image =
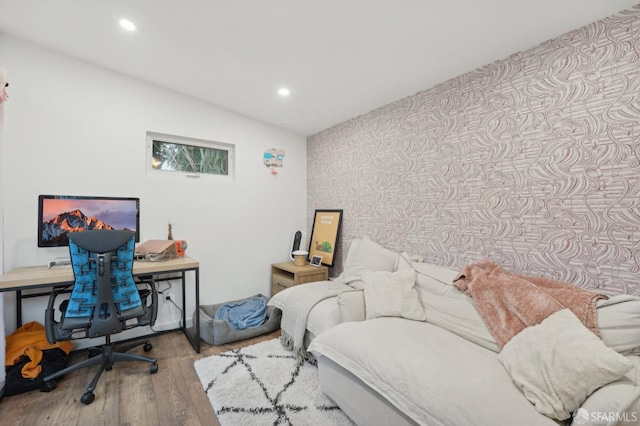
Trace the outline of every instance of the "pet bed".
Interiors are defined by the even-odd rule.
[[[220,345],[241,340],[247,339],[274,331],[280,327],[281,311],[273,306],[268,306],[265,320],[263,324],[257,327],[249,328],[241,330],[231,327],[228,323],[223,320],[214,318],[217,310],[223,305],[227,303],[235,303],[256,297],[261,297],[268,301],[266,296],[259,294],[248,298],[236,300],[213,305],[201,305],[198,310],[194,315],[194,325],[195,323],[195,314],[200,314],[200,335],[202,340],[211,345]]]

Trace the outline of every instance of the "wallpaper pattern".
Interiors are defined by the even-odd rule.
[[[424,256],[427,261],[458,268],[487,257],[509,270],[563,280],[585,288],[640,295],[640,5],[629,10],[579,29],[343,123],[308,138],[308,216],[312,221],[314,209],[344,208],[344,221],[333,276],[340,274],[345,251],[351,239],[366,235],[388,248]]]

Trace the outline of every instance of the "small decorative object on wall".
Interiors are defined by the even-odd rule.
[[[285,150],[272,148],[265,151],[263,157],[263,161],[266,167],[271,169],[271,173],[275,178],[278,173],[276,168],[283,167],[283,161],[285,154]]]
[[[315,210],[314,220],[312,230],[310,241],[309,252],[311,259],[316,256],[321,257],[321,264],[329,267],[333,266],[335,258],[334,258],[336,246],[340,232],[343,210]]]
[[[317,255],[313,255],[310,261],[310,265],[313,266],[318,267],[321,265],[322,261],[322,257]]]
[[[265,151],[264,156],[264,163],[266,167],[283,167],[283,159],[285,155],[285,151],[280,149],[273,148]]]
[[[5,68],[0,67],[0,106],[1,108],[2,104],[8,100],[8,95],[6,91],[6,88],[10,85],[7,81],[7,72]]]

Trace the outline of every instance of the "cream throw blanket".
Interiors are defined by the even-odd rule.
[[[597,299],[608,299],[606,295],[585,290],[571,284],[546,278],[520,275],[507,272],[490,260],[485,260],[478,263],[465,266],[452,284],[473,298],[484,321],[495,340],[502,348],[514,336],[527,327],[538,324],[550,315],[568,307],[589,330],[600,336],[597,318],[596,305]]]
[[[294,286],[284,290],[276,296],[282,296],[282,293],[287,292],[283,305],[279,307],[282,311],[281,328],[281,342],[284,347],[294,352],[297,357],[311,360],[312,358],[304,346],[304,338],[308,316],[310,312],[317,303],[327,298],[337,296],[341,290],[352,290],[349,286],[336,281],[322,281]],[[270,301],[269,304],[276,305]]]

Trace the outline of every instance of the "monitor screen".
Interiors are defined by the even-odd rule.
[[[139,243],[139,213],[140,205],[139,198],[117,197],[40,195],[38,201],[38,247],[47,247],[68,246],[68,240],[67,233],[87,230],[108,229],[121,229],[136,231],[135,241]]]

